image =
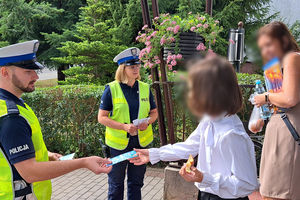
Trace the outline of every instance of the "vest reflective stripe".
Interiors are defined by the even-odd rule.
[[[139,107],[139,114],[138,119],[141,119],[149,117],[150,107],[150,86],[147,84],[140,81],[139,82],[139,92],[140,96]],[[150,144],[153,140],[153,132],[152,125],[149,125],[147,129],[143,131],[139,130],[138,133],[139,142],[142,147],[145,147]]]
[[[12,173],[12,170],[4,153],[1,148],[0,150],[0,199],[2,199],[13,200],[14,198]]]
[[[2,117],[6,115],[7,115],[7,106],[4,100],[0,100],[0,117]]]
[[[26,108],[17,105],[21,116],[27,121],[31,128],[32,132],[32,140],[35,150],[35,158],[37,162],[44,162],[48,161],[48,152],[44,142],[39,122],[36,116],[30,107],[25,103]],[[0,199],[13,200],[14,192],[12,183],[13,179],[13,173],[12,175],[11,167],[5,156],[2,151],[0,154],[1,171],[0,172]],[[46,181],[36,182],[32,184],[33,193],[38,200],[50,200],[52,191],[51,186],[51,179]],[[7,116],[7,109],[3,111],[3,108],[6,108],[6,103],[4,100],[0,100],[0,116]]]
[[[113,104],[113,108],[112,115],[109,115],[109,119],[110,118],[121,123],[125,123],[130,124],[130,119],[129,106],[118,81],[114,81],[109,83],[112,99]],[[123,130],[114,129],[106,126],[106,131],[105,138],[106,144],[114,149],[123,150],[128,146],[129,139],[127,136],[127,132]],[[150,107],[150,100],[149,96],[150,92],[150,88],[148,84],[138,81],[139,89],[139,106],[138,119],[146,118],[149,117]],[[142,147],[145,147],[150,144],[153,140],[152,125],[149,125],[147,129],[143,131],[138,130],[138,134],[139,142]]]

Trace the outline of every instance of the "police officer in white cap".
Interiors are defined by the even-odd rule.
[[[44,142],[40,126],[37,118],[32,110],[21,98],[22,93],[32,92],[36,89],[34,85],[38,78],[38,76],[35,70],[44,68],[36,59],[36,54],[39,44],[38,40],[34,40],[5,47],[0,49],[0,199],[7,200],[35,199],[42,200],[51,200],[51,183],[50,179],[60,176],[80,168],[86,168],[97,174],[110,172],[111,167],[106,167],[108,160],[96,156],[65,161],[59,161],[60,154],[48,152]]]
[[[154,99],[149,85],[141,81],[140,70],[141,65],[140,63],[139,56],[140,50],[134,47],[125,50],[116,56],[113,60],[119,65],[115,75],[115,81],[108,83],[102,96],[98,117],[98,121],[102,124],[106,126],[105,140],[110,149],[111,158],[132,150],[135,148],[143,148],[149,145],[153,140],[152,124],[157,118],[157,111]],[[127,186],[128,194],[127,196],[129,200],[141,200],[141,190],[146,169],[146,165],[136,166],[126,161],[114,165],[112,170],[109,174],[109,187],[108,200],[122,200],[124,195],[124,182],[126,169],[127,167]],[[137,119],[145,122],[139,124],[133,123],[132,122]],[[144,121],[145,117],[150,119]]]

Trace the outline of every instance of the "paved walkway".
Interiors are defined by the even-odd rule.
[[[80,169],[68,174],[58,178],[52,180],[53,186],[53,191],[52,200],[106,200],[107,198],[108,185],[107,182],[107,175],[104,174],[96,175],[89,171],[84,169]],[[147,170],[144,182],[144,186],[142,190],[142,200],[163,200],[164,174],[163,169],[151,168],[147,168]],[[250,195],[250,200],[262,200],[258,192],[256,192]],[[125,200],[127,199],[127,187],[125,183]]]
[[[96,175],[89,171],[84,169],[81,169],[52,180],[53,190],[52,200],[103,200],[107,199],[108,184],[107,183],[107,175],[104,174]],[[143,200],[163,200],[163,187],[164,183],[163,176],[164,178],[163,169],[147,168],[146,176],[144,182],[144,186],[142,192]],[[125,183],[125,199],[127,199],[126,194],[127,188]]]

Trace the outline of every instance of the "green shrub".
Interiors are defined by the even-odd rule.
[[[248,84],[252,85],[255,84],[256,79],[257,80],[261,80],[264,84],[264,77],[262,75],[258,74],[253,74],[241,73],[237,73],[237,75],[238,81],[240,85],[250,85]]]
[[[73,85],[67,86],[59,86],[48,88],[41,88],[32,93],[25,94],[23,97],[24,101],[33,109],[39,120],[41,125],[46,145],[49,151],[57,152],[65,154],[76,152],[78,156],[98,155],[102,156],[101,148],[99,142],[100,138],[104,140],[105,127],[97,122],[97,117],[100,101],[105,86]],[[158,131],[155,131],[155,138],[159,138]],[[159,140],[156,139],[156,143],[159,144]],[[153,129],[157,129],[156,124]]]
[[[42,129],[45,141],[49,151],[59,152],[65,154],[73,152],[77,152],[79,156],[98,155],[102,156],[101,149],[98,139],[104,138],[105,127],[97,122],[97,117],[100,100],[105,86],[73,85],[68,86],[59,86],[48,88],[42,88],[38,89],[33,93],[25,94],[23,97],[26,103],[30,105],[35,112],[40,122]],[[184,88],[180,83],[172,88],[173,97],[174,116],[175,132],[177,141],[182,141],[183,137],[186,139],[191,132],[195,129],[198,123],[196,119],[190,114],[185,105],[184,96]],[[245,105],[239,115],[243,121],[248,121],[253,107],[248,101],[249,96],[252,91],[248,88],[243,88],[244,103]],[[262,76],[256,75],[238,74],[240,84],[253,84],[256,79],[262,79]],[[154,141],[151,146],[159,148],[160,144],[157,122],[153,125],[154,135]]]
[[[84,67],[76,66],[74,67],[67,69],[69,70],[64,70],[64,72],[63,72],[66,76],[66,80],[64,81],[58,81],[59,85],[75,85],[86,84],[99,83],[99,78],[97,83],[94,76],[91,75],[93,68],[91,67]]]
[[[97,122],[97,116],[99,103],[104,87],[102,86],[89,86],[84,85],[80,86],[60,86],[49,88],[38,89],[33,93],[26,94],[23,98],[32,108],[36,114],[40,122],[47,147],[50,151],[59,152],[65,154],[77,151],[79,156],[95,154],[95,155],[99,155],[101,151],[98,140],[99,138],[103,139],[104,133],[104,127]]]

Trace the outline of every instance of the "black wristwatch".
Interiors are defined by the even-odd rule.
[[[269,97],[269,92],[268,92],[266,93],[265,94],[265,102],[269,104],[270,104]]]

